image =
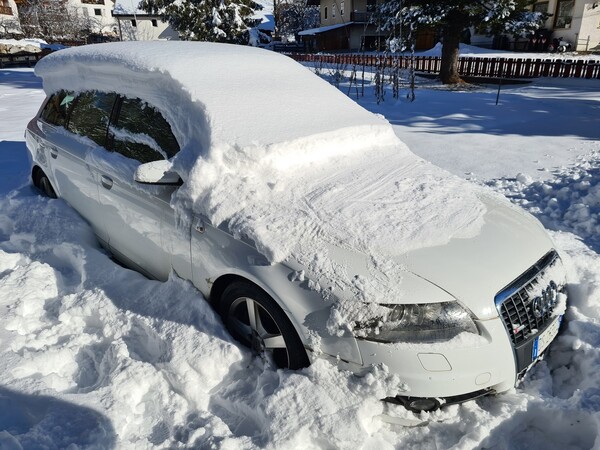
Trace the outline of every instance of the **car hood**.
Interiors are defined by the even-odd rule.
[[[477,236],[467,239],[453,239],[446,245],[416,250],[397,257],[397,261],[404,265],[410,272],[434,284],[454,297],[471,310],[478,318],[483,320],[498,317],[494,302],[496,294],[520,276],[553,247],[552,241],[538,220],[529,214],[501,199],[497,199],[487,195],[479,195],[487,208],[484,225]]]
[[[480,193],[478,197],[486,205],[485,222],[477,236],[468,238],[454,238],[444,245],[423,248],[391,256],[392,264],[373,265],[371,256],[338,246],[327,247],[330,264],[341,266],[346,274],[355,280],[363,279],[363,287],[357,290],[347,286],[332,291],[339,297],[352,301],[369,301],[369,291],[364,286],[375,286],[370,292],[387,304],[431,303],[458,300],[480,320],[492,319],[499,316],[494,301],[495,296],[519,277],[552,249],[553,245],[547,233],[537,219],[504,199]],[[288,265],[293,269],[305,271],[308,278],[315,280],[322,287],[331,286],[332,279],[321,270],[311,270],[310,266],[295,261]]]

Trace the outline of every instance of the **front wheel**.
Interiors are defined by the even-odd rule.
[[[226,326],[234,338],[257,353],[262,356],[270,356],[278,368],[298,369],[310,365],[303,345],[294,328],[285,314],[272,298],[256,286],[246,282],[235,282],[226,288],[221,298],[220,311]]]

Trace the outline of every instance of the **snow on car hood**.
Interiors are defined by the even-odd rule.
[[[172,163],[185,182],[171,202],[182,218],[192,211],[237,236],[251,239],[271,263],[292,260],[321,269],[338,287],[367,286],[346,269],[343,261],[328,261],[327,248],[340,247],[369,256],[374,273],[392,269],[397,275],[393,283],[385,277],[378,288],[359,295],[367,301],[380,302],[380,296],[394,288],[400,294],[402,268],[393,262],[397,256],[422,247],[440,246],[455,238],[475,237],[484,224],[485,207],[468,183],[416,157],[396,136],[387,121],[367,111],[302,66],[284,56],[250,47],[191,42],[129,42],[87,46],[55,53],[39,62],[35,72],[44,78],[44,88],[48,93],[67,87],[77,91],[99,89],[143,98],[163,112],[183,148]]]

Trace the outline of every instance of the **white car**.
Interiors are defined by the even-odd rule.
[[[219,312],[233,336],[282,368],[297,369],[320,357],[360,374],[373,365],[383,364],[402,381],[386,400],[418,412],[510,389],[541,356],[557,334],[566,305],[565,277],[559,257],[540,222],[516,207],[437,168],[412,154],[398,139],[387,121],[368,112],[305,68],[285,56],[250,47],[190,42],[128,42],[79,47],[54,53],[39,62],[35,72],[42,77],[47,98],[25,133],[31,157],[33,183],[49,196],[63,198],[89,222],[103,247],[126,265],[162,281],[173,274],[191,281]]]

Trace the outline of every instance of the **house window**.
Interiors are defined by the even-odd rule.
[[[0,14],[4,15],[8,15],[12,16],[13,14],[13,12],[8,0],[0,0]]]
[[[95,8],[94,11],[94,15],[97,16],[102,16],[102,10],[99,8]]]
[[[328,17],[328,8],[326,7],[324,7],[324,19],[327,19]]]
[[[542,13],[546,13],[548,12],[548,8],[549,2],[542,2],[534,4],[533,9],[534,12]]]
[[[343,16],[344,14],[344,1],[342,0],[340,4],[340,15]]]
[[[557,7],[555,17],[555,28],[570,28],[572,20],[574,4],[574,0],[558,0]]]
[[[157,27],[158,26],[157,19],[152,19],[151,22],[153,27]]]
[[[137,27],[137,21],[135,20],[131,20],[131,23],[132,27]]]
[[[335,18],[336,16],[336,6],[335,2],[332,6],[332,18]]]
[[[103,0],[81,0],[81,3],[86,4],[104,5],[105,5],[105,1]]]

